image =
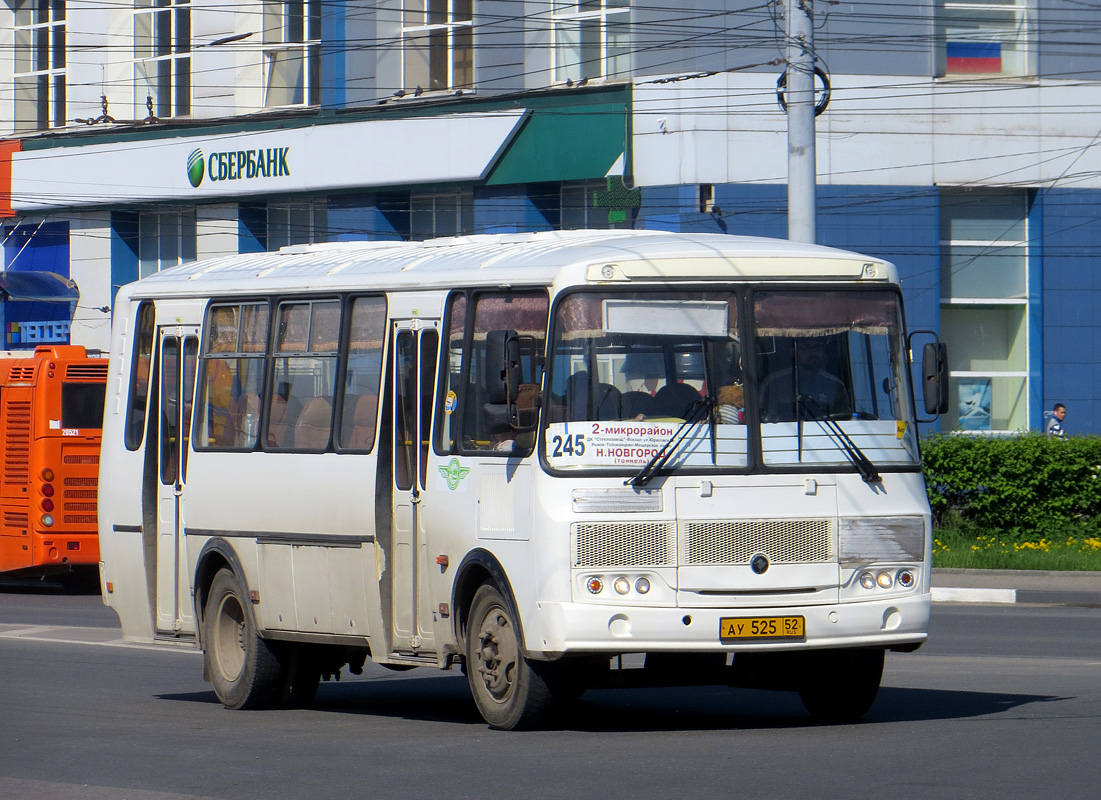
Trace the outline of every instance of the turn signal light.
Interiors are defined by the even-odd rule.
[[[55,476],[54,471],[50,468],[46,467],[41,470],[40,476],[43,481],[49,482],[54,480]]]
[[[596,576],[593,576],[587,579],[586,585],[587,589],[593,594],[599,594],[603,588],[603,583],[600,577]]]

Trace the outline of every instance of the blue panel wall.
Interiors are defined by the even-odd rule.
[[[474,194],[474,231],[478,233],[504,233],[549,230],[553,228],[544,212],[546,204],[540,201],[545,197],[549,197],[549,193],[542,190],[541,186],[532,191],[525,186],[475,187]],[[558,198],[557,185],[555,185],[554,198]]]
[[[111,239],[110,244],[112,306],[119,287],[137,280],[139,276],[139,216],[137,211],[112,211],[111,216]]]
[[[238,254],[266,252],[267,246],[267,208],[265,203],[241,203],[238,207]]]
[[[340,108],[345,105],[346,67],[346,54],[349,46],[346,41],[345,20],[346,11],[345,0],[328,0],[322,4],[321,33],[321,107],[326,108]]]
[[[1042,192],[1040,201],[1043,207],[1042,251],[1043,353],[1043,404],[1047,410],[1057,401],[1067,405],[1066,430],[1072,434],[1101,433],[1101,276],[1101,226],[1097,222],[1101,208],[1101,192],[1093,190],[1052,189]]]
[[[329,241],[388,240],[401,240],[403,232],[400,219],[392,219],[384,208],[380,208],[379,198],[376,194],[330,197],[328,204]]]

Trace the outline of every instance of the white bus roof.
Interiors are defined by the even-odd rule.
[[[619,267],[612,281],[646,280],[789,279],[897,279],[893,266],[881,260],[838,249],[757,237],[625,230],[586,230],[574,231],[474,235],[415,242],[342,242],[286,247],[277,252],[225,256],[182,265],[150,275],[131,287],[134,297],[199,296],[307,290],[324,292],[357,289],[449,289],[457,286],[548,285],[560,280],[575,283],[608,280],[607,264]]]

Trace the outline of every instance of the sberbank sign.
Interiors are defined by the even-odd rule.
[[[215,152],[206,157],[200,148],[196,148],[189,156],[187,162],[187,176],[192,187],[198,188],[206,176],[211,182],[245,180],[263,177],[281,177],[291,175],[287,159],[289,147]]]

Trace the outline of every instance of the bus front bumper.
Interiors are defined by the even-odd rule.
[[[690,652],[774,651],[856,647],[892,647],[919,644],[926,639],[932,599],[928,592],[883,600],[823,605],[744,608],[695,608],[622,606],[572,603],[538,602],[540,625],[538,631],[525,627],[526,654],[533,659],[555,659],[564,655],[587,653]],[[754,620],[803,617],[805,635],[794,638],[721,639],[720,620],[733,618]]]

